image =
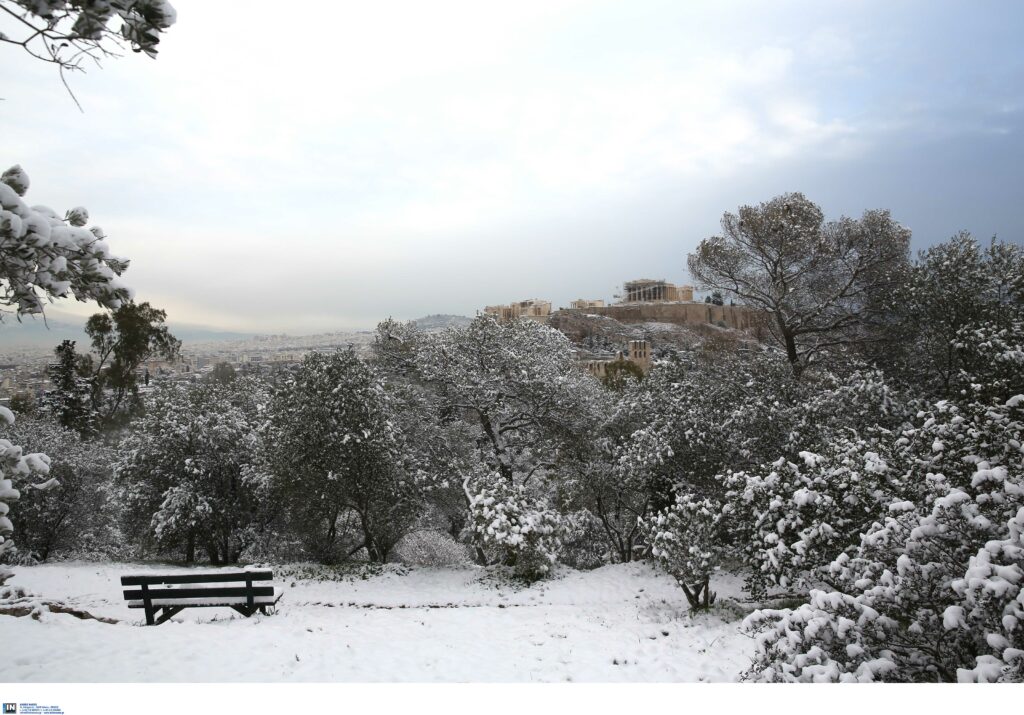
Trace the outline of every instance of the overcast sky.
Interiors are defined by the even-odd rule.
[[[133,260],[126,277],[140,298],[167,310],[171,320],[239,331],[302,333],[374,326],[382,317],[411,318],[439,312],[471,315],[484,305],[538,296],[563,306],[576,297],[610,299],[624,280],[647,276],[686,283],[685,254],[717,229],[722,213],[790,191],[802,191],[832,218],[884,207],[913,231],[916,250],[963,230],[1020,242],[1024,236],[1024,44],[1024,4],[1017,2],[581,2],[550,0],[539,2],[229,2],[225,0],[172,0],[179,18],[160,44],[159,59],[130,55],[68,80],[86,111],[80,114],[53,70],[9,45],[0,49],[0,164],[21,163],[33,181],[28,200],[60,210],[84,204],[116,252]]]

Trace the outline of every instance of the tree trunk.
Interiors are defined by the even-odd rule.
[[[783,336],[786,348],[787,358],[790,363],[795,375],[799,377],[802,370],[795,340],[795,337],[787,330],[783,330]]]
[[[693,589],[685,582],[677,579],[685,594],[691,611],[694,612],[704,610],[709,610],[711,605],[715,599],[715,595],[710,590],[710,579],[708,576]]]

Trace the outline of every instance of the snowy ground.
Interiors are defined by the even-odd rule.
[[[187,609],[164,625],[144,628],[142,611],[125,607],[118,578],[123,574],[172,570],[148,565],[71,563],[18,568],[14,581],[43,598],[62,600],[94,614],[120,620],[112,625],[61,614],[45,614],[41,621],[0,615],[0,643],[14,645],[2,676],[11,682],[194,681],[730,681],[749,664],[754,642],[738,632],[738,617],[722,612],[689,618],[684,597],[672,580],[645,564],[612,565],[590,572],[566,571],[554,579],[524,588],[479,569],[418,569],[331,581],[291,578],[274,580],[286,588],[276,615],[244,618],[225,608]],[[739,580],[725,576],[714,583],[721,597],[740,594]]]

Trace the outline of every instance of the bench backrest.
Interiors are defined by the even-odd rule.
[[[122,587],[137,587],[124,589],[124,598],[128,601],[178,600],[183,601],[192,601],[206,599],[245,599],[251,606],[254,598],[274,596],[273,584],[255,585],[254,582],[272,581],[273,573],[269,570],[248,570],[232,572],[205,572],[121,576]],[[225,584],[222,586],[210,586],[204,584]],[[189,584],[196,588],[188,588]]]

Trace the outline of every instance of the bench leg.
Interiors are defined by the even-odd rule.
[[[163,613],[156,620],[156,625],[162,624],[184,609],[184,607],[163,607]]]
[[[231,608],[246,617],[251,617],[255,611],[255,608],[251,609],[246,606],[238,605],[232,605]]]
[[[145,611],[146,623],[148,625],[155,625],[154,614],[155,616],[155,609],[149,607],[145,607],[144,610]]]

